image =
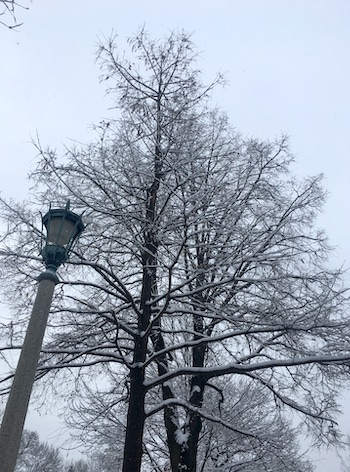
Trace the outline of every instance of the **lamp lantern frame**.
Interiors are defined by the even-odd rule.
[[[77,239],[85,228],[81,216],[69,210],[70,202],[68,200],[65,208],[50,208],[48,212],[42,217],[42,224],[46,229],[46,233],[45,244],[41,251],[41,255],[45,263],[47,269],[56,271],[59,266],[66,262],[73,247]]]

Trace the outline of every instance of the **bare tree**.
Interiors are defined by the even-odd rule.
[[[271,402],[264,391],[259,388],[250,380],[241,379],[234,382],[228,380],[220,383],[221,388],[215,395],[211,392],[210,398],[205,398],[205,404],[212,403],[212,411],[216,416],[225,420],[231,427],[224,427],[218,423],[204,419],[198,449],[197,471],[208,472],[215,470],[235,472],[254,472],[270,470],[277,471],[313,471],[314,467],[299,450],[299,442],[300,438],[296,430],[292,428],[288,421],[276,406]],[[236,431],[232,430],[232,425],[235,425]],[[250,434],[241,433],[248,430]],[[210,396],[207,391],[206,397]]]
[[[46,442],[41,441],[37,432],[34,431],[24,430],[21,441],[21,444],[16,465],[15,472],[91,472],[92,465],[81,459],[72,461],[68,464],[64,461],[62,453],[60,449]],[[102,472],[109,472],[102,467],[98,468]]]
[[[59,449],[47,443],[40,441],[38,433],[32,431],[24,430],[15,471],[18,472],[63,472],[64,463],[61,455]]]
[[[252,392],[260,392],[269,412],[275,409],[280,426],[287,423],[295,412],[319,441],[337,442],[335,417],[339,382],[349,378],[350,348],[348,302],[339,271],[326,268],[330,250],[325,235],[313,225],[325,199],[319,176],[298,182],[290,172],[291,156],[285,136],[273,142],[242,138],[229,124],[225,115],[209,106],[210,93],[221,77],[208,86],[203,85],[195,65],[197,54],[187,34],[172,34],[162,42],[154,41],[142,30],[130,43],[133,59],[119,53],[112,39],[99,48],[103,79],[108,81],[119,113],[116,119],[99,123],[97,140],[90,145],[70,148],[61,160],[56,153],[37,144],[40,156],[38,166],[32,177],[40,207],[52,200],[60,202],[69,197],[77,209],[84,209],[88,228],[62,276],[38,376],[48,385],[64,375],[66,384],[72,380],[72,399],[97,394],[106,387],[115,401],[99,410],[101,416],[117,405],[123,413],[117,427],[125,431],[123,472],[140,471],[143,453],[153,460],[157,449],[145,450],[144,431],[162,415],[172,471],[197,471],[203,433],[219,431],[210,424],[232,431],[248,449],[253,443],[271,444],[271,438],[246,420],[244,424],[223,412],[231,405],[221,384],[228,375],[233,386],[244,379]],[[38,261],[33,252],[41,232],[33,211],[22,205],[3,203],[1,212],[8,225],[1,252],[6,281],[16,279],[12,299],[19,317],[8,337],[8,348],[18,347],[16,340],[34,284],[32,275],[38,272]],[[212,395],[220,395],[221,409],[212,402]]]
[[[269,399],[265,393],[254,386],[253,382],[240,379],[233,382],[227,378],[216,385],[216,389],[209,388],[205,396],[206,408],[211,410],[212,419],[203,418],[203,424],[198,443],[197,470],[201,472],[210,472],[214,470],[237,472],[277,471],[292,472],[297,471],[312,472],[314,468],[299,451],[299,435],[297,430],[291,428],[289,422]],[[77,398],[68,424],[73,431],[81,430],[75,439],[82,442],[87,453],[99,470],[113,471],[121,469],[125,431],[125,414],[111,391],[98,392],[90,392],[91,396]],[[142,470],[163,472],[171,469],[166,431],[160,414],[146,423],[143,440],[143,448],[144,452]],[[224,419],[223,424],[213,421],[214,415]],[[236,432],[231,428],[235,424]]]

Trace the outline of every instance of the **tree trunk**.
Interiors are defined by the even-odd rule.
[[[174,406],[165,406],[164,409],[164,422],[166,430],[169,453],[170,458],[171,470],[177,472],[179,463],[180,465],[181,446],[176,439],[176,432],[178,428],[176,417],[177,413]],[[163,395],[163,399],[169,399],[175,397],[168,386],[162,386]]]
[[[141,465],[143,449],[142,446],[145,417],[144,402],[145,398],[144,379],[144,367],[137,362],[134,362],[134,367],[131,368],[130,373],[130,394],[128,408],[126,434],[123,463],[123,472],[139,472],[141,469]],[[140,342],[137,350],[135,347],[135,352],[134,361],[137,357],[141,357],[143,353],[144,343]]]
[[[188,434],[188,439],[182,446],[177,468],[173,468],[173,472],[196,472],[197,468],[197,455],[199,438],[202,427],[202,418],[196,411],[189,411],[188,414],[189,420],[184,432]],[[207,379],[200,375],[196,375],[192,377],[190,387],[190,396],[189,403],[196,408],[202,408],[204,391]],[[193,367],[203,367],[205,362],[206,347],[205,343],[200,345],[193,346],[192,351],[192,363]],[[195,333],[194,338],[195,340],[200,338],[200,334],[204,333],[205,329],[203,319],[200,315],[193,315],[193,326]]]
[[[144,233],[144,249],[142,257],[143,276],[142,281],[142,287],[140,305],[140,314],[138,320],[138,333],[134,340],[135,344],[134,349],[133,365],[130,371],[130,399],[129,399],[123,463],[123,472],[140,472],[141,466],[143,449],[142,445],[145,419],[145,396],[146,390],[144,386],[145,372],[144,363],[146,358],[147,350],[148,336],[145,334],[148,330],[152,312],[152,307],[150,301],[157,291],[157,278],[156,273],[157,257],[157,245],[152,225],[155,216],[156,200],[157,192],[159,185],[159,179],[156,178],[148,191],[148,197],[146,207],[146,216],[148,224]]]
[[[202,422],[200,417],[198,414],[190,413],[189,436],[186,446],[182,448],[176,472],[196,472],[197,468],[197,456],[199,435],[202,427]]]
[[[146,390],[144,386],[145,372],[144,362],[146,358],[147,350],[148,336],[145,334],[150,321],[151,311],[151,307],[148,303],[151,299],[153,291],[153,285],[155,281],[155,276],[154,257],[152,252],[153,246],[148,239],[143,257],[143,274],[141,300],[140,305],[141,309],[138,321],[138,333],[134,340],[134,349],[133,364],[130,370],[130,394],[128,408],[125,445],[124,447],[123,472],[139,472],[141,467],[143,448],[143,437],[145,418],[145,396]]]

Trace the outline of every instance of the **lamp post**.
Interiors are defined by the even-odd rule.
[[[14,472],[23,429],[42,344],[55,286],[59,280],[56,274],[57,268],[66,261],[75,242],[84,229],[81,217],[69,210],[69,201],[64,209],[51,209],[42,217],[42,222],[47,231],[46,243],[41,252],[46,268],[37,279],[39,283],[35,300],[12,385],[2,422],[0,432],[0,472]]]

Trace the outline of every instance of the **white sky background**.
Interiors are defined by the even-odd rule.
[[[32,0],[29,11],[17,10],[18,21],[25,23],[15,32],[0,26],[0,189],[3,195],[16,199],[29,198],[27,175],[35,166],[36,152],[30,140],[38,133],[42,144],[61,149],[72,140],[87,142],[95,137],[90,125],[114,114],[109,99],[105,94],[104,84],[99,84],[99,67],[95,64],[94,52],[99,38],[110,35],[113,30],[118,34],[120,49],[124,49],[127,37],[134,35],[143,23],[153,38],[160,38],[174,29],[193,32],[193,40],[201,53],[197,67],[203,70],[205,81],[209,82],[218,71],[226,73],[228,85],[214,94],[214,101],[229,114],[231,122],[242,134],[268,139],[286,133],[290,136],[291,148],[296,157],[295,171],[301,176],[325,173],[324,185],[329,192],[328,203],[319,221],[329,234],[331,244],[337,247],[333,263],[350,267],[350,224],[348,214],[350,132],[350,0],[177,0],[171,3],[158,0]],[[317,472],[340,472],[340,463],[334,455],[328,455],[326,459],[318,464]],[[350,432],[349,414],[343,420],[345,431]]]

